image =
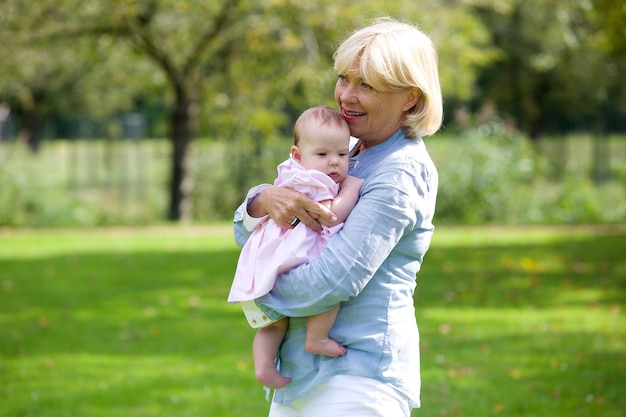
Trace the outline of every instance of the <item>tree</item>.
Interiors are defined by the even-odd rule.
[[[64,74],[75,74],[68,79],[73,89],[89,80],[94,87],[117,81],[116,88],[100,89],[102,96],[124,91],[127,101],[149,89],[156,91],[169,103],[172,153],[168,215],[169,220],[190,219],[191,207],[188,199],[193,187],[189,164],[192,141],[200,126],[218,131],[226,140],[251,137],[253,153],[247,160],[252,161],[260,154],[262,140],[290,130],[282,130],[303,109],[313,104],[333,104],[332,92],[335,76],[331,60],[334,48],[349,31],[379,16],[388,15],[424,23],[423,27],[432,33],[440,45],[444,91],[448,94],[468,97],[477,67],[488,58],[488,48],[484,48],[485,33],[473,18],[460,9],[452,14],[446,5],[389,4],[374,0],[359,3],[331,0],[300,2],[289,0],[256,1],[252,0],[43,0],[36,2],[23,2],[19,0],[0,0],[5,13],[2,23],[10,23],[0,32],[10,37],[16,53],[27,50],[42,55],[66,48],[74,54],[62,68]],[[92,109],[93,102],[86,93],[79,101]],[[48,90],[47,97],[61,97],[61,90]],[[460,34],[449,42],[450,32]],[[53,78],[57,81],[62,77],[57,73]],[[45,82],[47,89],[53,82]]]
[[[285,91],[273,86],[270,79],[259,79],[259,73],[269,73],[268,77],[275,77],[282,72],[291,89],[309,89],[300,81],[318,67],[316,34],[310,30],[313,26],[327,30],[333,27],[332,21],[308,4],[302,5],[286,1],[276,1],[267,6],[259,2],[242,0],[209,2],[197,0],[147,0],[143,1],[67,0],[59,1],[43,0],[26,13],[24,3],[6,0],[5,4],[14,10],[13,16],[23,35],[23,45],[49,47],[50,43],[89,38],[96,41],[105,37],[112,37],[122,41],[138,54],[150,60],[166,78],[171,102],[170,119],[172,153],[168,218],[172,220],[189,219],[191,210],[188,197],[193,186],[189,172],[189,157],[191,142],[196,132],[203,92],[224,90],[227,97],[233,92],[250,100],[251,96],[245,92],[255,88],[252,102],[260,108],[265,108],[271,95],[285,96]],[[219,84],[227,79],[233,80],[233,74],[242,74],[232,87]],[[304,60],[289,59],[287,53]],[[244,105],[238,111],[250,109],[251,105]],[[230,102],[243,103],[239,97]]]
[[[78,73],[85,71],[86,61],[77,59],[76,48],[69,49],[51,46],[45,50],[25,46],[28,33],[25,29],[24,11],[21,4],[4,4],[3,9],[2,21],[0,25],[0,36],[3,46],[3,58],[0,62],[0,71],[3,75],[0,79],[0,90],[11,105],[13,112],[21,115],[23,123],[20,135],[22,139],[26,141],[32,153],[38,153],[42,132],[41,113],[53,95],[62,99],[62,92],[70,92]],[[83,45],[77,45],[79,49]]]
[[[97,38],[73,37],[69,39],[56,35],[42,19],[45,15],[61,16],[63,11],[41,2],[32,4],[4,0],[2,4],[2,13],[0,17],[0,42],[3,46],[3,58],[0,62],[0,97],[10,104],[12,113],[17,114],[20,120],[21,130],[20,136],[34,153],[38,151],[44,127],[43,122],[46,116],[89,113],[90,116],[105,116],[130,108],[134,97],[141,92],[149,91],[150,87],[140,80],[150,79],[151,67],[123,48],[116,47],[108,36],[101,36]],[[152,90],[162,91],[162,85],[155,85]],[[120,71],[123,66],[128,67]]]
[[[602,76],[607,78],[607,89],[605,95],[607,104],[614,107],[613,112],[622,118],[626,112],[626,88],[623,81],[623,75],[626,71],[626,38],[624,34],[624,23],[626,19],[626,0],[597,0],[593,2],[593,6],[588,12],[590,24],[589,37],[585,38],[592,49],[597,50],[607,58],[603,63]],[[623,124],[615,127],[622,130],[626,128]]]
[[[482,69],[476,101],[482,103],[489,99],[495,102],[500,113],[514,121],[517,126],[532,138],[539,139],[546,131],[561,132],[581,128],[589,130],[605,116],[605,106],[615,106],[624,98],[617,98],[615,92],[620,90],[619,67],[609,51],[619,44],[623,48],[623,28],[624,7],[609,1],[602,0],[587,2],[572,0],[548,3],[539,0],[477,1],[474,9],[491,33],[494,45],[499,51],[496,61]]]
[[[188,197],[193,185],[189,173],[189,158],[191,141],[195,135],[199,103],[198,88],[208,76],[227,60],[232,47],[231,38],[222,35],[237,24],[236,16],[241,6],[239,1],[219,2],[195,2],[175,1],[168,5],[164,2],[152,0],[144,2],[112,2],[113,7],[110,11],[111,21],[80,28],[78,32],[105,34],[122,37],[130,43],[133,48],[150,58],[166,76],[173,93],[173,103],[170,116],[172,154],[170,180],[170,200],[168,214],[169,220],[188,220],[192,217]],[[197,20],[188,11],[192,7]]]

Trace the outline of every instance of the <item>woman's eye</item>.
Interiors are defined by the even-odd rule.
[[[363,83],[361,85],[362,88],[370,90],[368,89],[372,89],[372,88],[369,84]]]
[[[344,82],[347,80],[346,76],[342,74],[339,74],[338,76],[338,80]]]

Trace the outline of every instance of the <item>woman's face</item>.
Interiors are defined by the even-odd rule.
[[[335,98],[342,114],[349,124],[351,135],[360,139],[363,147],[368,148],[380,143],[387,139],[401,127],[406,111],[413,107],[420,96],[413,91],[387,92],[380,92],[375,90],[362,79],[358,59],[347,72],[340,74],[335,87]]]

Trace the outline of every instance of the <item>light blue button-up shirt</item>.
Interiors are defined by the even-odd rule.
[[[431,241],[438,179],[437,171],[422,140],[408,139],[401,129],[387,140],[351,158],[349,174],[364,179],[359,200],[339,233],[334,235],[319,258],[281,275],[270,293],[257,300],[257,304],[270,319],[291,316],[289,328],[279,354],[279,371],[292,380],[287,386],[275,392],[274,402],[291,403],[313,387],[335,375],[350,373],[373,378],[395,388],[408,397],[413,407],[419,407],[420,380],[419,335],[415,315],[413,296],[416,285],[416,275]],[[318,314],[341,302],[340,311],[329,336],[348,348],[345,356],[334,358],[309,354],[304,349],[307,316]],[[249,234],[243,223],[245,203],[236,210],[234,226],[236,242],[242,246]]]

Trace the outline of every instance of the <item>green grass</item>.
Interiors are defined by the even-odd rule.
[[[238,253],[228,225],[212,227],[170,227],[69,230],[0,230],[0,417],[198,416],[250,417],[266,415],[268,406],[253,376],[250,347],[254,331],[247,327],[239,308],[225,302]],[[439,228],[418,279],[416,305],[422,340],[423,409],[414,411],[414,416],[570,416],[619,417],[626,408],[626,326],[623,319],[626,296],[626,227],[466,228]]]

